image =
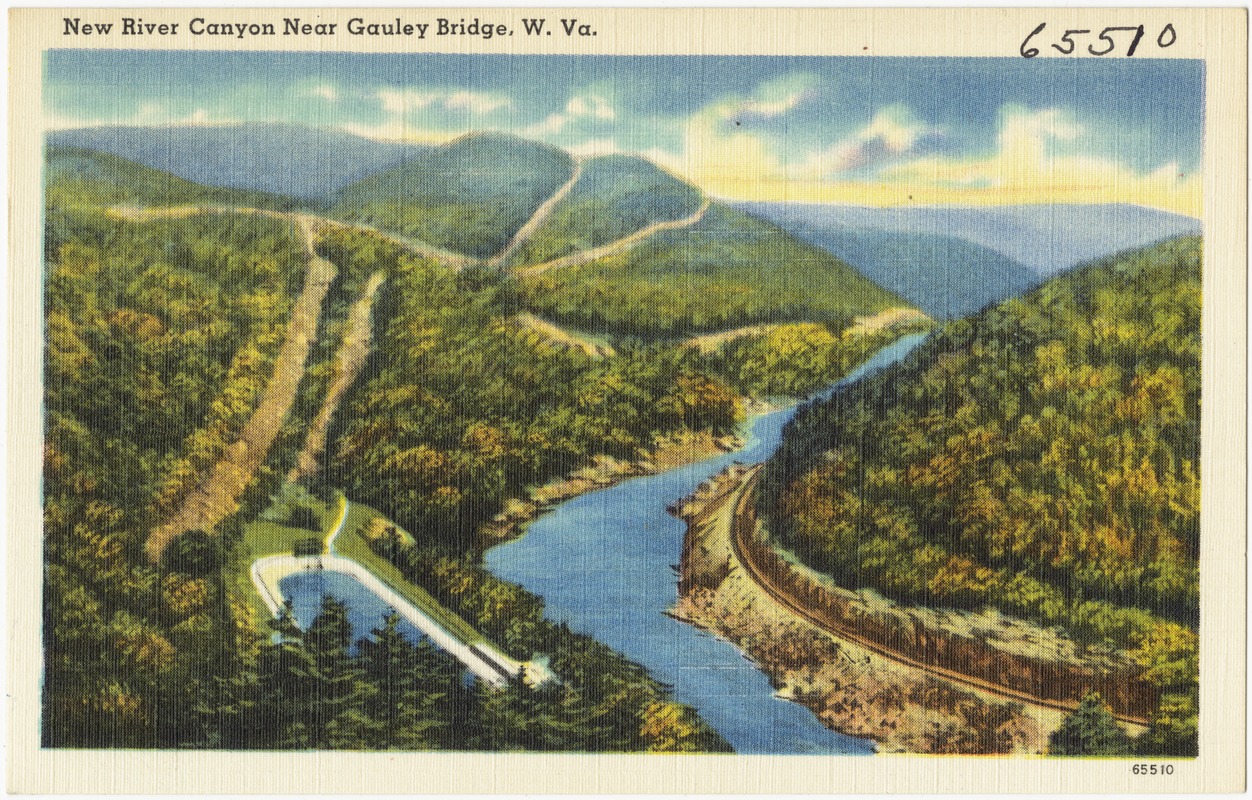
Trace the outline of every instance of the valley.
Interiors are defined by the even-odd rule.
[[[101,142],[153,161],[142,133],[65,135],[47,151],[46,586],[46,745],[71,746],[705,752],[1047,752],[1048,737],[1087,694],[1097,690],[1151,752],[1186,753],[1193,702],[1198,477],[1191,426],[1198,417],[1198,247],[1194,237],[1124,254],[1051,280],[974,240],[868,227],[814,235],[814,223],[736,209],[638,156],[584,156],[502,133],[470,134],[433,147],[373,147],[370,173],[329,172],[284,195],[238,177],[237,188],[210,186],[80,145]],[[664,510],[740,460],[752,465],[752,482],[686,503],[686,527]],[[1136,282],[1167,304],[1124,310],[1105,273]],[[477,646],[496,654],[477,682],[459,678]],[[1015,464],[997,463],[989,443],[1006,438]],[[356,585],[331,591],[322,572],[355,576]],[[893,491],[916,500],[916,508],[892,505]],[[1141,440],[1126,424],[1148,419]]]

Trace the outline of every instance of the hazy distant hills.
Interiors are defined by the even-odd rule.
[[[283,194],[306,200],[329,200],[337,191],[362,178],[393,167],[429,149],[425,146],[377,141],[335,129],[273,123],[252,123],[235,125],[144,127],[100,127],[52,131],[47,138],[50,145],[68,145],[101,151],[202,184]]]
[[[436,147],[379,142],[335,130],[270,123],[224,126],[91,128],[50,133],[50,177],[72,175],[58,190],[110,195],[110,202],[223,202],[268,206],[303,201],[338,219],[371,226],[513,269],[558,264],[552,272],[524,273],[523,293],[532,311],[571,324],[620,333],[667,336],[749,322],[804,319],[837,322],[898,305],[911,304],[936,317],[961,317],[1033,287],[1047,277],[1090,259],[1199,230],[1199,220],[1132,205],[1036,205],[966,208],[872,208],[818,204],[740,203],[736,210],[708,201],[699,188],[638,156],[614,155],[579,160],[560,148],[502,133],[472,133]]]
[[[1200,220],[1168,212],[1129,204],[1061,204],[955,208],[939,207],[899,208],[872,208],[842,205],[750,202],[739,204],[741,208],[772,221],[787,229],[873,229],[902,233],[954,236],[996,251],[1046,277],[1095,258],[1186,234],[1197,234],[1202,230]]]
[[[795,236],[827,251],[855,267],[868,278],[901,296],[935,318],[957,318],[975,312],[992,303],[1021,293],[1033,287],[1040,279],[1035,271],[994,250],[954,236],[835,226],[792,225],[784,226]]]
[[[62,207],[89,205],[135,205],[152,206],[196,204],[229,205],[281,209],[290,208],[295,202],[288,198],[261,192],[205,185],[107,153],[70,146],[51,146],[45,154],[45,192],[50,204]]]

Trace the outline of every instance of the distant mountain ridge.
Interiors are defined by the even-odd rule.
[[[875,208],[845,205],[797,203],[745,202],[736,204],[739,208],[769,220],[789,230],[801,226],[812,229],[818,228],[873,229],[901,233],[953,236],[996,251],[1046,277],[1062,272],[1079,264],[1117,252],[1180,236],[1201,233],[1201,221],[1162,210],[1127,204],[1065,204],[962,207]]]
[[[228,125],[195,125],[148,127],[126,126],[95,127],[52,131],[48,135],[49,145],[81,147],[107,153],[201,184],[280,194],[305,200],[328,201],[343,188],[362,178],[392,168],[431,149],[422,145],[378,141],[332,128],[316,128],[282,123],[249,123]]]
[[[990,304],[1024,292],[1038,283],[1040,278],[1035,271],[995,250],[954,236],[881,230],[872,228],[855,229],[837,226],[784,225],[789,233],[828,252],[851,265],[874,282],[894,292],[935,318],[955,318],[971,314]]]
[[[201,184],[109,153],[71,146],[51,146],[46,149],[44,182],[46,198],[51,205],[62,207],[82,205],[119,205],[162,206],[197,204],[241,206],[282,210],[289,210],[296,202],[289,197],[257,191]]]

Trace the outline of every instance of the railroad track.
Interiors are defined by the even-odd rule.
[[[744,568],[749,578],[782,606],[822,630],[841,639],[847,640],[882,657],[940,678],[1002,698],[1070,713],[1078,707],[1079,702],[1044,698],[944,667],[919,661],[871,639],[865,637],[849,626],[832,627],[828,621],[798,601],[788,592],[777,584],[754,558],[751,547],[744,547],[744,537],[751,534],[751,525],[747,524],[747,505],[751,501],[763,465],[757,465],[751,469],[740,486],[731,518],[730,544],[735,557]],[[1149,719],[1114,712],[1113,716],[1120,721],[1141,726],[1150,725]]]

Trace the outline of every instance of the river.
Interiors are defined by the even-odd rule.
[[[866,754],[874,752],[871,742],[830,731],[803,705],[777,699],[767,678],[732,644],[664,614],[675,603],[677,582],[674,566],[680,560],[685,524],[667,513],[667,507],[734,462],[755,463],[767,459],[779,445],[783,428],[796,412],[795,406],[752,419],[743,449],[663,473],[634,479],[568,500],[532,522],[524,536],[491,549],[485,556],[486,566],[500,578],[516,583],[545,598],[547,617],[593,637],[647,667],[652,676],[672,686],[677,700],[695,707],[739,754]],[[890,344],[824,393],[825,397],[869,373],[900,360],[926,337],[919,333]]]

